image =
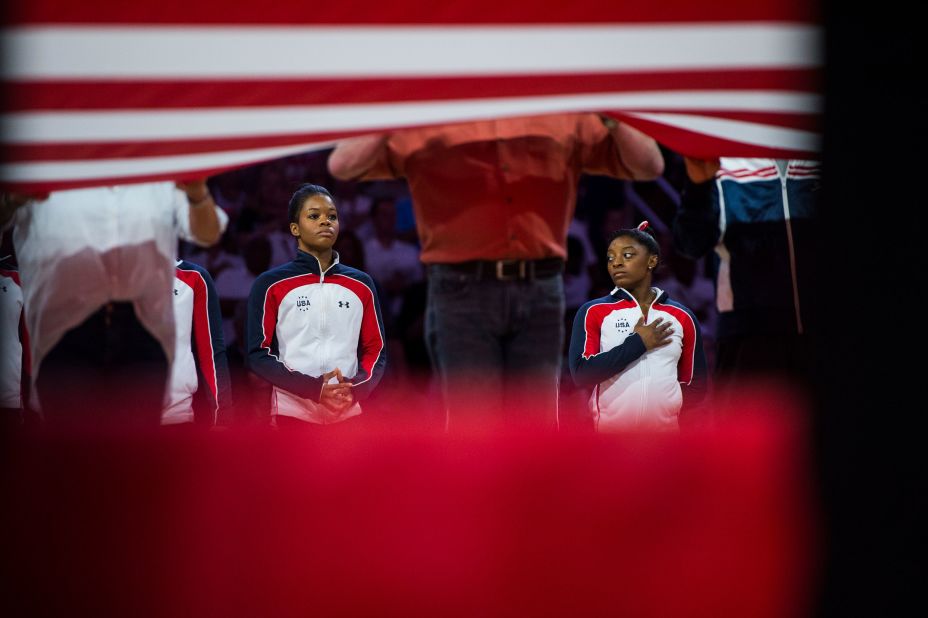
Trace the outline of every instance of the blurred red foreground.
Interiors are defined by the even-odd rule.
[[[305,434],[262,431],[213,433],[23,437],[6,446],[3,466],[4,605],[31,614],[82,615],[391,615],[414,616],[608,615],[670,617],[780,617],[806,614],[815,557],[805,436],[777,405],[761,397],[745,408],[756,411],[710,432],[584,436],[487,431],[447,435],[365,426]]]

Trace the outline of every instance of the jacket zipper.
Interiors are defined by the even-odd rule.
[[[635,424],[640,426],[642,413],[647,404],[647,394],[650,376],[649,361],[646,350],[645,354],[641,357],[642,377],[642,381],[641,400],[635,415]],[[643,310],[640,304],[634,296],[628,293],[628,295],[638,306],[641,317],[645,318],[645,325],[648,324],[651,317],[651,313],[650,308],[646,319]]]
[[[787,177],[789,162],[782,173],[777,165],[777,172],[780,177],[782,198],[789,250],[789,257],[793,291],[794,306],[796,317],[796,322],[799,334],[803,334],[804,330],[801,318],[800,303],[796,265],[794,242],[792,229],[787,186]]]
[[[326,329],[327,325],[326,316],[326,312],[324,308],[326,304],[326,296],[324,284],[325,274],[328,269],[324,271],[321,266],[321,262],[316,258],[319,266],[320,278],[319,284],[320,284],[320,306],[322,314],[320,328],[320,354],[321,358],[320,367],[320,372],[325,373],[323,368],[327,365],[326,342]],[[335,262],[328,268],[331,269]]]

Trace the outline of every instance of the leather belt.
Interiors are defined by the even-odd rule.
[[[520,280],[528,280],[553,277],[562,273],[564,269],[564,259],[554,257],[535,260],[506,260],[488,261],[478,260],[459,263],[440,264],[442,267],[455,272],[473,275],[478,280],[497,280],[501,281]]]

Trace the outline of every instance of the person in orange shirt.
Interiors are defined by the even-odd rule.
[[[421,259],[429,269],[425,340],[441,380],[449,426],[491,418],[552,427],[556,424],[558,382],[564,335],[564,299],[562,274],[566,251],[567,229],[575,210],[577,181],[582,173],[599,174],[625,179],[650,180],[663,173],[663,160],[655,141],[626,124],[589,112],[482,121],[404,130],[344,140],[338,144],[328,160],[330,173],[342,180],[406,179],[411,192],[422,250]]]

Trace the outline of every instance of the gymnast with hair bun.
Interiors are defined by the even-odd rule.
[[[581,387],[593,389],[589,405],[598,431],[611,431],[628,429],[675,430],[682,424],[702,424],[707,418],[704,404],[707,391],[707,370],[699,324],[691,310],[668,297],[667,293],[652,286],[653,271],[660,265],[660,250],[645,221],[636,228],[619,230],[612,235],[607,251],[607,268],[615,287],[609,295],[586,303],[576,314],[569,349],[569,366],[574,382]]]

